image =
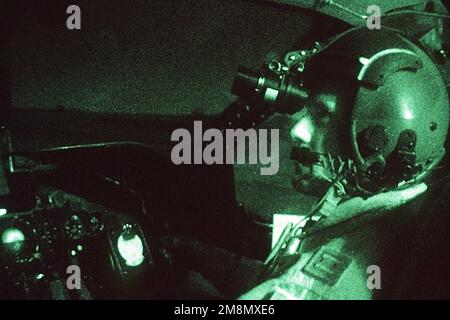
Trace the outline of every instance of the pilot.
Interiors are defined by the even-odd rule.
[[[448,256],[450,241],[450,203],[448,196],[450,189],[448,151],[450,65],[445,44],[444,14],[436,14],[433,10],[446,9],[436,0],[406,11],[397,10],[395,15],[384,17],[381,30],[369,30],[366,26],[352,28],[341,26],[340,33],[330,38],[332,30],[319,30],[305,39],[307,49],[289,52],[282,61],[271,61],[263,73],[240,67],[231,91],[241,99],[224,112],[225,124],[232,126],[254,126],[263,121],[274,111],[289,115],[294,145],[291,156],[295,163],[295,174],[291,183],[298,192],[318,197],[317,203],[298,224],[288,224],[262,266],[260,261],[214,255],[213,261],[222,261],[220,268],[197,267],[205,278],[198,282],[211,284],[221,292],[212,297],[234,297],[238,286],[240,299],[308,300],[329,299],[450,299],[450,260]],[[224,284],[241,283],[229,291]],[[222,270],[232,270],[233,276]]]
[[[449,190],[446,142],[449,125],[449,96],[443,75],[433,59],[423,48],[396,32],[388,29],[374,30],[355,28],[338,35],[325,45],[312,51],[310,56],[302,62],[301,85],[309,91],[305,107],[291,116],[293,123],[291,135],[296,145],[291,152],[296,164],[293,185],[299,192],[320,197],[318,203],[299,224],[288,224],[265,263],[268,270],[265,281],[239,298],[244,299],[314,299],[342,299],[449,298],[449,276],[448,249],[449,205],[447,200]]]

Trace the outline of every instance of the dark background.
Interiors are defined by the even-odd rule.
[[[16,125],[15,147],[29,145],[33,148],[64,145],[78,142],[80,136],[85,142],[116,141],[138,136],[140,141],[147,143],[170,143],[170,137],[157,128],[144,128],[140,125],[125,128],[117,119],[93,120],[87,115],[78,115],[72,123],[60,122],[64,117],[51,111],[63,107],[67,112],[78,111],[101,113],[167,116],[186,114],[201,108],[207,115],[221,112],[234,98],[229,92],[237,66],[260,67],[264,61],[284,54],[312,28],[312,18],[304,11],[280,5],[264,3],[260,1],[188,0],[125,0],[67,1],[63,0],[37,1],[0,1],[10,12],[2,15],[3,30],[11,30],[12,102],[15,108],[49,110],[50,114],[20,115],[16,112]],[[312,199],[302,200],[289,184],[293,166],[289,159],[290,142],[287,138],[289,124],[283,116],[271,120],[264,126],[280,128],[280,172],[274,176],[261,176],[259,166],[249,165],[235,166],[237,198],[259,214],[290,213],[307,210]],[[81,7],[81,30],[68,30],[66,26],[66,9],[71,3]],[[321,21],[317,28],[333,29],[333,25],[328,25]]]
[[[168,137],[161,133],[160,127],[147,127],[137,120],[132,128],[123,125],[122,114],[145,115],[172,115],[188,114],[201,107],[207,114],[219,113],[231,102],[230,88],[236,68],[240,66],[259,67],[264,60],[280,55],[290,48],[313,27],[311,18],[301,10],[289,10],[283,6],[263,4],[259,1],[217,0],[107,0],[64,1],[0,0],[0,104],[8,100],[8,91],[1,88],[12,83],[12,100],[14,107],[45,110],[49,113],[17,113],[14,139],[16,148],[29,143],[33,147],[70,144],[81,137],[89,142],[123,140],[136,135],[144,142],[170,143]],[[260,177],[258,166],[234,166],[238,201],[243,201],[250,210],[268,217],[275,213],[301,213],[307,211],[313,200],[297,194],[290,186],[291,164],[288,158],[291,143],[287,139],[288,122],[282,117],[272,118],[265,126],[279,128],[283,139],[280,145],[280,173],[274,176]],[[428,228],[426,233],[430,239],[417,247],[413,255],[421,258],[430,247],[433,260],[445,261],[433,236],[441,231]],[[80,5],[82,14],[82,30],[71,31],[66,28],[66,7],[71,4]],[[72,115],[72,111],[119,114],[114,118],[95,119],[89,114]],[[427,275],[445,279],[435,269],[435,264],[423,258]],[[409,279],[419,279],[424,276],[413,263]],[[321,20],[314,27],[333,31],[333,25]],[[66,113],[54,113],[58,106],[65,107]],[[410,281],[421,290],[422,282]],[[430,226],[446,227],[446,221]],[[72,123],[60,121],[69,118],[78,120]],[[444,210],[444,205],[439,204],[437,210]],[[5,70],[11,70],[11,80]],[[10,49],[5,45],[9,40],[11,44]]]
[[[61,105],[68,109],[84,110],[92,112],[178,114],[201,108],[207,113],[218,113],[233,100],[229,92],[236,68],[240,65],[259,67],[267,58],[281,54],[290,48],[308,29],[311,23],[309,18],[297,10],[293,11],[278,5],[263,4],[253,1],[196,0],[134,0],[52,1],[27,1],[22,4],[23,13],[17,21],[12,40],[13,104],[18,107],[48,109]],[[77,4],[81,9],[82,30],[69,31],[66,27],[66,8],[71,4]]]

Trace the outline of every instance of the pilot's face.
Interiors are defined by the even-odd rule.
[[[320,90],[317,90],[311,97],[306,107],[298,113],[292,116],[293,124],[291,128],[291,136],[295,147],[308,148],[310,151],[318,154],[318,161],[314,163],[306,163],[300,160],[295,162],[295,174],[292,182],[295,189],[302,193],[315,196],[320,196],[324,194],[329,187],[332,181],[336,176],[340,166],[344,160],[350,158],[350,123],[351,111],[346,107],[350,104],[345,101],[343,92],[331,83],[321,85]]]

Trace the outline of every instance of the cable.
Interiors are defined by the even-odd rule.
[[[437,18],[450,19],[450,14],[441,13],[429,12],[425,12],[413,10],[400,10],[398,11],[393,11],[382,16],[383,17],[387,17],[399,15],[403,15],[410,14],[424,16],[433,17]]]

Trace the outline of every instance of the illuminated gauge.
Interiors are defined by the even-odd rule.
[[[38,248],[36,241],[36,231],[28,221],[17,219],[11,219],[0,225],[0,235],[1,255],[5,257],[7,261],[13,260],[19,263],[28,262],[32,260]]]
[[[0,208],[0,216],[3,216],[7,214],[8,212],[9,211],[5,208]]]
[[[89,223],[90,231],[94,233],[98,232],[103,230],[104,227],[101,221],[94,215],[92,215],[89,220]]]
[[[11,252],[15,254],[20,253],[20,252],[23,248],[25,245],[25,236],[22,230],[19,229],[14,227],[10,227],[10,228],[4,230],[2,235],[1,237],[1,241],[4,247]]]
[[[110,257],[113,264],[113,269],[119,272],[124,277],[130,274],[135,274],[143,272],[152,266],[153,262],[151,254],[143,232],[139,225],[135,224],[125,224],[119,229],[111,231],[108,235],[108,240],[110,245],[111,253]]]
[[[79,216],[74,214],[75,215],[71,215],[64,225],[65,232],[69,238],[76,240],[80,239],[85,236],[86,232],[86,229],[80,217]]]
[[[134,231],[131,225],[125,225],[122,232],[118,238],[117,243],[117,248],[120,255],[124,260],[126,265],[131,267],[135,267],[140,265],[144,260],[144,247],[143,242],[139,235]]]

